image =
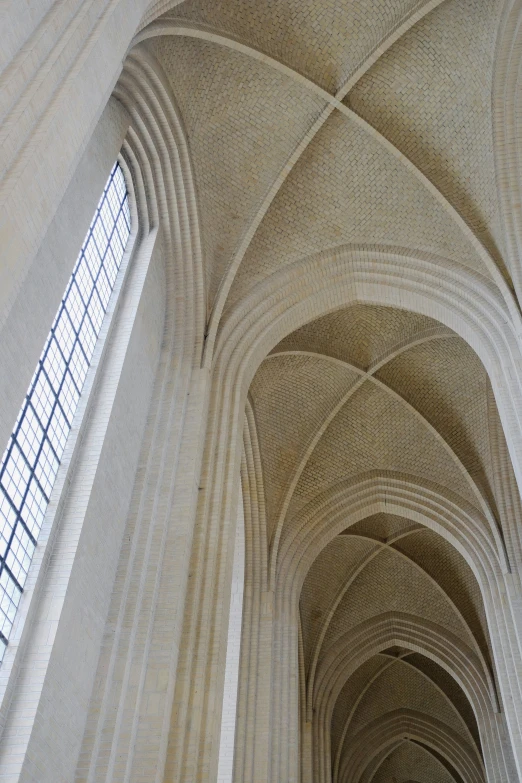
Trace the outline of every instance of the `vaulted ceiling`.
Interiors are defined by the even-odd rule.
[[[307,0],[229,0],[217,3],[206,0],[186,0],[155,21],[155,35],[145,44],[162,65],[186,125],[195,171],[203,227],[208,307],[230,308],[249,292],[256,283],[302,257],[344,245],[391,246],[462,265],[497,282],[502,289],[509,276],[502,255],[502,241],[496,195],[492,138],[491,89],[496,35],[501,8],[499,0],[351,0],[346,2]]]
[[[301,643],[307,703],[314,710],[319,702],[324,673],[335,664],[343,677],[331,718],[331,763],[335,781],[393,780],[393,769],[404,768],[396,780],[429,781],[460,781],[458,768],[447,764],[446,747],[437,752],[403,736],[389,745],[369,777],[358,777],[358,752],[372,743],[367,734],[388,720],[431,721],[456,739],[463,754],[473,759],[482,780],[482,757],[477,725],[472,706],[455,676],[421,651],[414,631],[410,645],[388,645],[354,664],[343,662],[347,651],[375,633],[378,625],[403,621],[436,636],[441,645],[457,646],[467,660],[475,660],[484,680],[494,689],[494,664],[485,610],[478,581],[465,557],[436,529],[399,514],[393,506],[391,484],[398,481],[415,495],[427,490],[475,515],[484,535],[495,545],[495,526],[500,524],[495,497],[495,452],[492,446],[500,425],[487,375],[476,355],[458,335],[434,321],[402,310],[356,304],[313,321],[285,338],[265,359],[251,384],[250,397],[259,437],[267,511],[267,534],[272,553],[287,551],[296,539],[306,540],[316,529],[324,540],[303,580],[300,598]],[[390,506],[360,513],[352,489],[377,478],[390,485]]]
[[[192,0],[176,4],[161,1],[162,14],[142,44],[162,68],[185,126],[195,176],[202,231],[208,318],[223,324],[259,285],[275,280],[283,268],[348,247],[370,255],[380,248],[437,264],[442,276],[450,267],[486,280],[505,298],[511,295],[510,271],[504,253],[494,169],[491,98],[495,44],[502,4],[496,0]],[[434,528],[381,507],[358,519],[344,493],[366,481],[399,482],[413,494],[428,492],[466,511],[496,548],[502,548],[502,521],[496,484],[499,419],[486,371],[469,345],[435,320],[403,310],[360,304],[318,318],[282,340],[262,362],[249,392],[259,438],[266,509],[267,541],[272,558],[314,521],[313,506],[339,496],[334,518],[325,521],[324,545],[301,580],[300,613],[304,686],[313,708],[322,671],[362,630],[383,618],[402,618],[443,638],[472,658],[493,692],[495,675],[485,610],[475,574],[464,556]],[[457,677],[413,645],[388,645],[347,670],[331,714],[331,764],[334,781],[461,782],[457,759],[463,757],[477,780],[483,779],[482,755],[474,711]],[[365,765],[364,752],[377,730],[384,732],[395,720],[423,724],[441,739],[439,746],[401,735]]]

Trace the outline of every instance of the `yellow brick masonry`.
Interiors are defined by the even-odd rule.
[[[508,783],[522,780],[522,352],[518,76],[522,51],[521,0],[361,0],[357,3],[311,0],[184,0],[8,0],[1,46],[0,438],[6,441],[105,178],[118,153],[132,194],[133,237],[60,472],[0,678],[0,783],[379,783],[391,776],[423,782]]]

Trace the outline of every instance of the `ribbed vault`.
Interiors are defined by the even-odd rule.
[[[139,34],[164,69],[188,127],[199,189],[205,239],[209,311],[214,309],[213,326],[217,329],[223,309],[240,301],[256,283],[306,254],[350,243],[392,246],[427,252],[475,270],[494,280],[509,301],[509,275],[501,251],[501,229],[495,193],[491,104],[495,46],[501,6],[493,0],[386,0],[349,3],[284,2],[277,5],[234,0],[217,5],[206,0],[189,0],[183,3],[158,3],[158,10],[166,11]],[[448,36],[459,44],[448,47]]]
[[[522,0],[7,0],[1,69],[2,247],[0,306],[1,425],[6,443],[48,327],[44,323],[81,241],[94,192],[118,154],[131,201],[132,237],[77,417],[0,674],[0,778],[21,781],[220,783],[522,783],[522,154]]]
[[[489,371],[462,336],[469,324],[451,329],[452,298],[477,290],[492,311],[519,317],[511,277],[515,265],[511,244],[507,250],[497,189],[492,91],[498,76],[494,59],[503,6],[495,0],[255,0],[160,0],[152,4],[134,43],[168,88],[184,124],[197,189],[206,295],[205,367],[225,367],[228,343],[235,345],[230,364],[244,362],[237,332],[257,331],[255,348],[245,341],[251,367],[242,469],[247,551],[240,734],[243,744],[236,752],[238,782],[249,765],[261,779],[290,780],[288,754],[300,752],[302,783],[403,783],[471,783],[504,779],[510,766],[499,685],[498,583],[510,569],[513,542],[508,510],[519,505]],[[266,354],[260,345],[279,315],[286,325],[330,268],[333,277],[353,279],[364,296],[322,306],[323,317],[294,315],[301,328],[281,326],[282,340]],[[296,694],[283,670],[285,654],[299,676],[300,748],[290,742],[284,712]],[[428,316],[409,311],[406,301],[428,287],[440,297]],[[374,304],[373,285],[391,288],[394,307]],[[249,692],[247,681],[264,657],[272,662]],[[249,748],[268,734],[269,757]],[[480,315],[472,326],[490,340],[488,325]],[[412,273],[410,283],[399,280],[397,260]],[[273,610],[275,631],[264,627]]]
[[[452,331],[433,320],[398,309],[357,304],[315,320],[283,339],[263,361],[250,387],[249,400],[256,427],[266,505],[266,534],[276,589],[298,597],[303,711],[313,726],[313,780],[344,782],[377,780],[484,781],[484,726],[499,708],[487,606],[483,594],[488,582],[482,567],[500,572],[506,565],[502,528],[495,491],[495,453],[491,446],[498,419],[485,369],[468,345]],[[437,498],[430,514],[447,502],[453,533],[422,511],[412,513],[410,503],[426,502],[428,496]],[[409,487],[402,514],[396,488]]]

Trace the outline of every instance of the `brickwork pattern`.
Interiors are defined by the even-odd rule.
[[[390,711],[403,707],[427,713],[436,717],[465,739],[469,739],[465,724],[453,707],[439,690],[420,673],[410,668],[407,662],[399,659],[381,673],[371,684],[356,707],[351,719],[348,733],[345,740],[349,743],[357,732],[374,719]]]
[[[283,264],[290,264],[304,256],[343,244],[379,244],[396,247],[406,247],[444,257],[484,273],[484,267],[471,245],[450,221],[444,210],[433,197],[397,159],[363,129],[339,114],[334,114],[322,128],[287,178],[272,204],[254,238],[237,275],[230,295],[232,303],[243,296],[250,287],[276,271]]]
[[[386,783],[399,775],[416,783],[452,783],[455,779],[451,773],[431,754],[424,748],[410,742],[405,742],[387,756],[373,779],[377,783]]]
[[[294,148],[324,107],[324,102],[290,79],[265,65],[234,51],[228,51],[215,44],[183,38],[173,40],[166,38],[153,39],[148,44],[164,69],[178,103],[190,142],[201,213],[210,305],[214,300],[219,283],[248,223],[252,220],[265,193]]]
[[[479,485],[492,470],[488,426],[488,387],[484,369],[470,349],[455,335],[436,328],[432,321],[398,311],[358,306],[336,312],[302,328],[279,343],[258,370],[250,389],[261,445],[261,462],[267,498],[292,484],[292,469],[271,470],[264,454],[281,454],[297,426],[304,432],[310,426],[309,445],[302,468],[302,449],[296,449],[293,460],[295,480],[281,530],[282,542],[303,537],[303,515],[313,497],[326,494],[351,475],[364,475],[377,467],[432,479],[477,507],[495,501],[489,486]],[[381,614],[401,612],[427,621],[456,638],[477,655],[488,673],[492,658],[487,618],[476,578],[462,556],[435,533],[407,519],[379,512],[347,528],[321,551],[304,578],[299,598],[306,700],[312,699],[321,662],[342,640],[349,645],[350,631]],[[383,655],[369,661],[349,677],[345,687],[332,707],[332,737],[331,768],[336,781],[353,742],[366,725],[398,709],[423,712],[459,733],[466,749],[477,745],[477,729],[466,698],[456,685],[451,691],[436,665],[422,655],[416,656],[428,664],[416,675],[407,661],[393,662],[397,685],[382,685],[391,674],[383,673],[380,687],[372,685],[372,674],[379,670]],[[312,358],[318,363],[316,387],[320,388],[328,366],[358,369],[360,386],[350,387],[338,406],[322,392],[317,410],[328,425],[321,425],[314,417],[307,382],[301,387],[307,402],[300,403],[292,367],[305,365],[309,376]],[[363,411],[354,403],[374,377],[386,385],[375,390],[393,389],[405,403],[404,420],[396,413],[379,418],[374,396]],[[433,435],[446,445],[446,456],[432,457],[424,475],[417,446],[425,456]],[[394,445],[387,451],[385,433],[400,422],[392,436]],[[303,480],[308,481],[305,498],[296,500]],[[349,440],[352,427],[361,427],[362,436]],[[421,415],[425,431],[416,430],[416,414]],[[416,683],[413,702],[408,694],[411,683]],[[359,719],[360,710],[369,710],[367,721]],[[456,486],[455,459],[461,466]],[[322,445],[331,431],[332,445]],[[411,465],[402,461],[415,452]],[[269,516],[275,508],[267,504]],[[406,645],[402,655],[411,654]],[[404,447],[397,446],[405,435]],[[316,765],[314,775],[322,775]]]
[[[335,760],[341,751],[346,732],[347,722],[365,691],[373,681],[385,668],[393,663],[393,659],[384,655],[375,655],[362,664],[352,676],[348,678],[339,695],[334,708],[332,716],[331,733],[332,755]]]
[[[121,146],[138,223],[128,288],[100,354],[98,372],[77,437],[56,515],[37,555],[12,657],[0,672],[0,777],[5,783],[45,781],[210,783],[224,774],[235,783],[359,783],[389,780],[492,783],[521,780],[522,628],[522,502],[522,322],[516,298],[522,290],[518,91],[522,36],[521,0],[357,0],[353,2],[209,0],[8,1],[1,76],[1,166],[0,378],[8,379],[0,426],[7,436],[47,328],[44,311],[56,296],[98,178]],[[243,490],[245,569],[242,622],[234,557],[240,479]],[[226,673],[233,652],[238,698]],[[84,205],[79,186],[91,171]]]
[[[271,422],[269,431],[260,425],[259,432],[262,453],[263,473],[267,491],[268,534],[271,539],[283,501],[286,487],[293,477],[295,466],[304,455],[312,434],[317,431],[331,410],[337,406],[355,385],[360,376],[350,368],[342,365],[333,365],[327,373],[319,373],[316,356],[304,354],[273,356],[253,380],[250,390],[250,394],[256,417],[260,422]],[[316,404],[319,391],[320,405]],[[288,415],[292,409],[295,415]]]
[[[484,605],[477,582],[469,566],[457,551],[446,544],[439,536],[423,528],[401,539],[395,546],[423,568],[441,586],[460,612],[481,648],[482,653],[489,662],[491,661],[491,644],[489,638],[487,619],[485,614]]]
[[[491,91],[496,33],[502,6],[494,0],[459,2],[452,1],[442,4],[404,36],[395,46],[391,48],[361,80],[350,94],[350,105],[404,152],[449,199],[486,244],[498,262],[502,264],[502,232],[498,212],[493,153]],[[433,60],[437,62],[437,81],[433,80]],[[468,22],[472,16],[474,20],[473,31]]]
[[[484,425],[488,417],[487,375],[478,358],[457,338],[448,342],[440,340],[415,347],[407,353],[397,357],[379,370],[375,375],[406,399],[428,420],[450,445],[489,501],[493,498],[488,478],[491,462],[488,432]]]
[[[290,334],[275,347],[272,352],[293,351],[309,351],[331,357],[355,366],[366,372],[383,358],[391,355],[394,350],[404,342],[412,342],[423,337],[431,330],[443,331],[440,324],[432,319],[402,310],[368,305],[355,305],[347,309],[341,309],[315,321]]]
[[[346,5],[340,5],[333,0],[328,0],[319,6],[311,0],[301,3],[293,1],[281,5],[271,0],[264,0],[254,5],[244,0],[234,0],[218,8],[206,0],[189,0],[170,12],[171,16],[227,30],[277,59],[281,60],[333,94],[357,67],[381,42],[382,38],[419,4],[413,0],[403,0],[399,2],[358,0]]]

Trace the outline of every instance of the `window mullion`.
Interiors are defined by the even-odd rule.
[[[32,552],[37,543],[37,537],[29,528],[39,531],[85,380],[130,232],[128,198],[122,171],[116,163],[109,177],[56,314],[0,466],[0,480],[9,466],[8,478],[9,490],[2,485],[0,499],[0,521],[4,529],[5,553],[0,559],[0,661],[8,640],[18,602],[16,591],[22,592]],[[103,232],[107,242],[103,254],[98,245],[99,232]],[[22,582],[7,563],[8,558],[13,560]],[[46,492],[42,481],[50,487]],[[20,496],[19,505],[14,500]]]

